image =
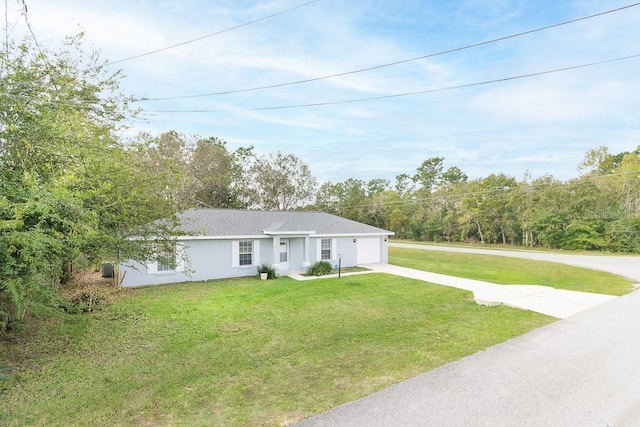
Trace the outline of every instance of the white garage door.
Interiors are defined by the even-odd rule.
[[[380,263],[380,238],[358,238],[357,243],[357,264],[361,264]]]

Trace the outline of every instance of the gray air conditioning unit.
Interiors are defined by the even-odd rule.
[[[105,278],[110,278],[114,277],[114,266],[112,262],[103,262],[101,266],[102,277]]]

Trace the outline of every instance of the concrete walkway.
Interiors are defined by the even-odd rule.
[[[559,290],[545,286],[521,285],[499,285],[494,283],[439,274],[386,264],[366,265],[372,271],[360,273],[348,273],[343,275],[349,275],[376,272],[380,272],[462,289],[473,292],[477,304],[492,306],[502,304],[522,309],[530,310],[558,318],[565,318],[615,298],[614,296],[565,290]],[[317,278],[298,275],[291,275],[292,278],[299,280],[312,280]]]
[[[640,365],[638,358],[640,351],[640,290],[541,328],[458,361],[392,386],[365,398],[341,406],[300,423],[298,427],[330,427],[445,426],[449,427],[488,426],[621,427],[640,426]]]

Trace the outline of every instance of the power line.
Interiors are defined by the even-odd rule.
[[[27,16],[28,12],[28,8],[26,3],[25,0],[21,0],[22,7],[21,11],[23,15],[25,23],[27,27],[40,54],[44,56],[42,50],[34,33],[30,24]]]
[[[209,110],[141,110],[150,113],[188,113],[213,112],[253,111],[300,108],[369,101],[408,96],[443,91],[490,84],[565,71],[635,58],[640,55],[633,55],[624,57],[569,67],[487,81],[473,83],[455,86],[380,96],[365,98],[283,106]],[[137,102],[145,100],[156,100],[185,98],[201,96],[209,96],[255,90],[296,84],[367,71],[375,69],[462,50],[532,33],[559,26],[608,14],[640,5],[640,2],[626,6],[544,27],[454,49],[428,55],[343,73],[311,79],[268,86],[209,94],[162,98],[155,98],[137,99],[130,102]],[[280,14],[320,1],[314,0],[280,12],[222,31],[223,32]],[[93,101],[78,99],[66,101],[59,100],[56,102],[67,103],[72,103],[78,106],[78,103],[93,104]],[[40,99],[22,95],[0,92],[0,94],[13,97],[38,100]],[[28,25],[37,46],[37,41],[27,21]],[[220,32],[198,38],[193,41],[220,33]],[[19,0],[24,4],[25,16],[26,14],[26,5],[23,0]],[[154,51],[141,55],[154,53]]]
[[[227,112],[257,111],[320,107],[326,106],[380,100],[419,95],[487,85],[506,82],[567,71],[600,65],[632,59],[640,57],[640,53],[628,56],[572,66],[509,77],[440,88],[428,89],[417,91],[363,98],[302,104],[265,107],[225,109],[175,110],[158,110],[138,109],[130,111],[149,113],[204,113]],[[95,104],[95,101],[77,99],[79,100],[48,100],[47,102],[52,104],[57,103],[62,104],[73,105],[82,108],[88,108],[89,105]],[[9,93],[10,92],[0,92],[0,95],[21,99],[37,101],[42,101],[42,99],[25,95]]]
[[[201,113],[224,112],[255,111],[276,110],[319,107],[342,104],[355,103],[396,98],[467,88],[506,82],[516,80],[545,75],[589,67],[615,62],[636,58],[640,57],[640,53],[628,56],[584,64],[555,69],[508,77],[453,86],[409,92],[371,97],[334,101],[278,106],[249,108],[206,110],[141,110],[150,113]]]
[[[220,95],[293,85],[357,73],[400,64],[408,62],[463,50],[529,34],[564,25],[616,12],[638,6],[640,2],[579,18],[491,40],[473,44],[449,50],[371,67],[304,80],[266,86],[206,94],[171,97],[134,99],[133,102],[177,99]],[[526,75],[509,78],[453,87],[384,96],[351,100],[277,107],[266,107],[251,109],[237,109],[237,111],[251,110],[260,110],[309,107],[342,103],[357,102],[394,97],[406,96],[434,91],[448,90],[477,85],[493,83],[500,81],[527,77],[532,75]],[[195,39],[164,48],[106,64],[109,65],[157,52],[204,38],[244,26],[315,3],[321,0],[315,0],[252,21]],[[221,110],[146,110],[151,113],[202,112],[236,111],[232,109]],[[82,102],[88,104],[93,104],[88,100],[68,101],[76,104]],[[27,98],[31,97],[7,93],[1,93],[9,96]],[[38,48],[40,48],[27,20],[29,29]],[[24,0],[18,0],[23,3],[25,19],[26,21],[26,5]],[[551,73],[565,70],[561,69],[541,73]],[[622,60],[628,58],[619,58],[610,61]],[[582,65],[584,66],[597,65],[598,63]]]
[[[22,12],[26,26],[33,39],[35,45],[43,61],[47,72],[51,80],[54,90],[59,94],[59,89],[56,80],[49,62],[46,57],[37,39],[28,19],[28,8],[25,0],[18,0],[22,5]],[[7,45],[7,52],[8,50],[8,43]]]
[[[106,66],[112,65],[158,53],[208,38],[246,26],[272,18],[321,1],[322,0],[314,0],[290,8],[285,10],[281,11],[250,21],[231,27],[212,33],[192,39],[154,50],[118,60],[105,63]]]
[[[138,101],[157,101],[183,99],[202,97],[207,97],[262,90],[301,84],[360,73],[374,70],[398,65],[414,61],[435,57],[470,49],[511,39],[578,22],[609,14],[638,6],[640,3],[635,3],[626,6],[563,22],[549,25],[535,29],[513,34],[490,40],[476,43],[456,48],[402,60],[359,69],[312,78],[283,83],[233,90],[199,94],[168,97],[143,98]]]

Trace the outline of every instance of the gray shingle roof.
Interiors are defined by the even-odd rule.
[[[179,214],[182,224],[182,229],[186,232],[209,236],[252,236],[263,235],[265,231],[281,233],[290,232],[313,232],[320,235],[356,235],[367,234],[392,235],[393,233],[389,231],[333,215],[321,212],[295,211],[264,211],[202,208],[204,209],[192,209]]]

